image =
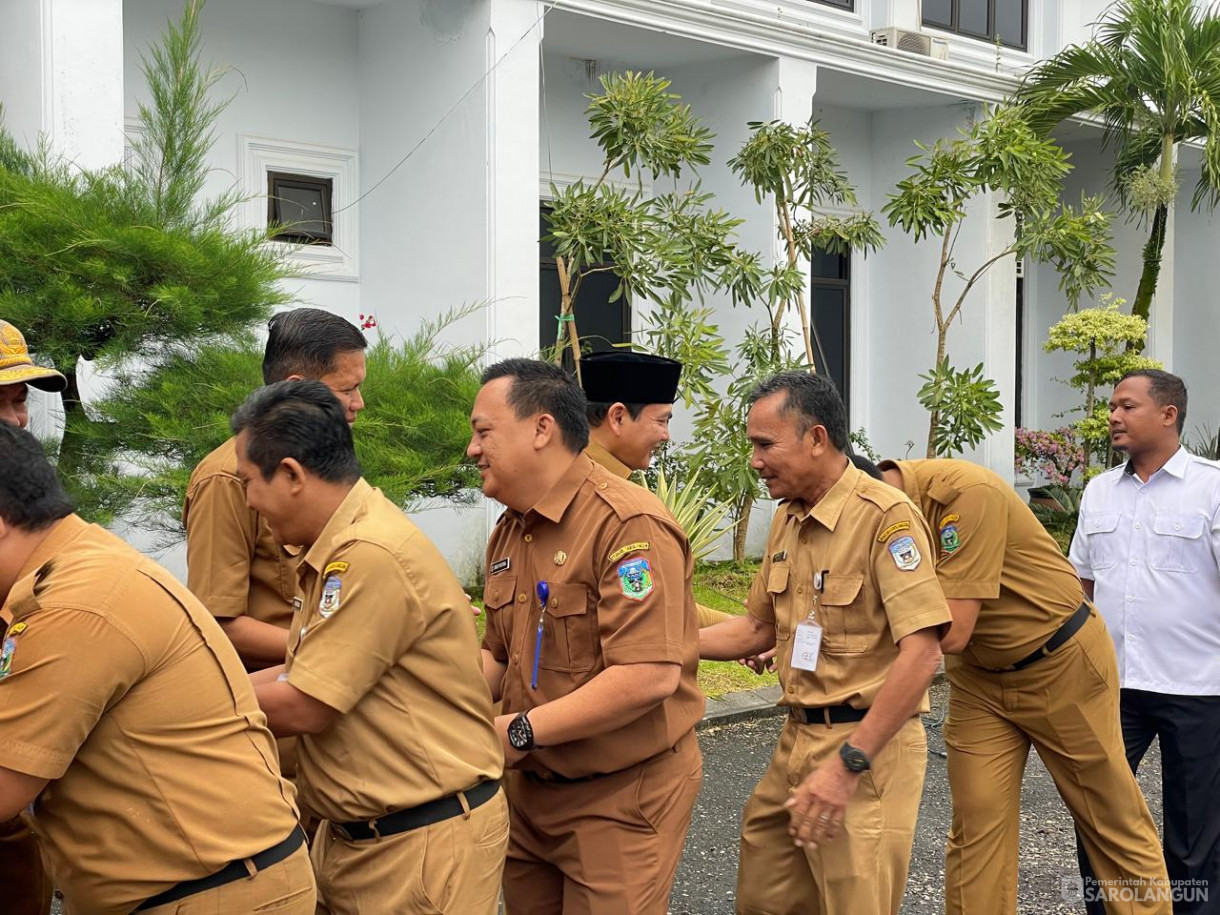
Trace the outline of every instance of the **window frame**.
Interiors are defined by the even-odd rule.
[[[850,251],[841,255],[825,255],[837,259],[840,276],[834,277],[818,274],[815,260],[810,264],[809,279],[809,315],[811,327],[816,329],[815,311],[814,307],[815,289],[822,288],[843,292],[843,389],[839,393],[850,417],[852,357],[852,255]],[[820,350],[814,355],[820,368],[818,373],[830,378],[825,356],[826,343],[819,334],[815,345]]]
[[[847,12],[855,13],[855,0],[811,0],[812,3],[828,6]]]
[[[987,8],[988,34],[983,34],[963,29],[960,25],[960,11],[962,0],[949,0],[951,8],[950,22],[946,23],[929,18],[927,13],[921,12],[921,22],[923,26],[942,30],[965,38],[995,44],[996,38],[997,4],[1005,0],[986,0]],[[1020,0],[1022,13],[1022,44],[1001,43],[1003,48],[1028,52],[1029,48],[1030,6],[1029,0]]]
[[[267,225],[282,224],[286,221],[281,219],[279,210],[281,199],[280,194],[283,189],[316,190],[320,193],[323,211],[320,221],[328,227],[328,231],[316,232],[290,228],[269,236],[270,240],[288,243],[332,247],[335,243],[334,210],[334,178],[268,169],[266,173],[267,179]]]

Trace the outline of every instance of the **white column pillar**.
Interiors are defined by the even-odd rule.
[[[54,150],[81,168],[103,167],[119,161],[123,154],[123,53],[122,0],[6,0],[0,6],[0,94],[5,106],[6,126],[19,144],[32,149],[41,133],[48,136]]]
[[[543,31],[542,14],[546,4],[532,0],[491,0],[485,65],[493,70],[487,81],[487,235],[488,340],[499,355],[532,355],[538,350],[539,295],[539,56]]]
[[[1016,259],[1010,255],[995,263],[984,276],[980,297],[984,320],[984,374],[993,380],[999,391],[1002,408],[1002,428],[985,439],[981,446],[983,463],[1011,484],[1014,478],[1013,452],[1016,385]],[[1012,218],[998,219],[999,196],[990,193],[986,204],[987,226],[985,260],[993,257],[1008,248],[1013,242],[1014,222]]]

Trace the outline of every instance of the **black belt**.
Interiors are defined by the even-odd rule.
[[[495,780],[481,782],[467,790],[413,807],[393,812],[377,819],[343,823],[331,822],[331,828],[348,840],[356,841],[387,837],[450,819],[480,806],[493,798],[500,789],[500,781]],[[466,800],[464,806],[459,795],[464,795]]]
[[[1086,603],[1082,603],[1075,613],[1065,622],[1044,645],[1027,656],[1008,667],[999,669],[1000,672],[1008,672],[1017,671],[1029,666],[1055,651],[1073,637],[1082,627],[1091,615],[1091,607]]]
[[[138,912],[169,904],[202,892],[222,886],[253,875],[247,867],[247,860],[252,865],[255,873],[260,872],[286,859],[304,844],[306,837],[301,827],[297,826],[288,837],[270,848],[249,858],[231,862],[222,869],[206,877],[182,882],[157,895],[146,900],[133,911]]]
[[[828,725],[859,722],[867,715],[869,708],[859,709],[844,704],[835,706],[815,707],[806,707],[794,706],[789,709],[790,716],[797,721],[804,724],[823,724]]]

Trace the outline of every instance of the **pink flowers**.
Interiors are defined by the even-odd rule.
[[[1068,486],[1075,471],[1085,468],[1084,448],[1076,442],[1074,429],[1064,427],[1054,431],[1034,430],[1019,428],[1015,429],[1015,459],[1018,472],[1034,477],[1040,477],[1044,483],[1060,486]]]
[[[360,314],[358,317],[360,322],[359,326],[363,330],[367,331],[378,327],[378,323],[374,316],[370,313],[369,315]]]

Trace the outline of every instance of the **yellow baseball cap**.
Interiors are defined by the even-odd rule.
[[[23,382],[42,390],[52,392],[62,392],[67,386],[67,380],[63,374],[50,368],[35,365],[31,358],[25,339],[18,329],[4,320],[0,320],[0,385],[9,385]]]

